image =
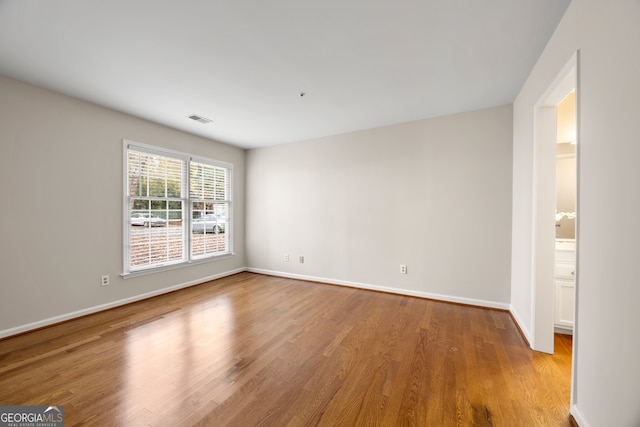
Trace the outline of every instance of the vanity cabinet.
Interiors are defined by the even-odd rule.
[[[575,281],[575,241],[556,241],[555,264],[555,316],[554,321],[556,329],[563,330],[569,332],[573,330],[574,320]]]

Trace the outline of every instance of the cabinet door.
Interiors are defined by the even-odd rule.
[[[574,310],[575,288],[573,280],[566,280],[556,279],[555,284],[556,289],[555,292],[555,325],[559,327],[572,329],[574,322]]]

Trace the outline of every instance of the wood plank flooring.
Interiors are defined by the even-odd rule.
[[[240,274],[0,341],[0,405],[64,405],[66,425],[117,426],[543,426],[568,426],[571,358],[571,337],[557,335],[555,356],[530,351],[507,312],[247,273]]]

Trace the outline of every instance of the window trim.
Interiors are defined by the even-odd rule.
[[[121,277],[126,278],[143,275],[226,259],[235,255],[233,226],[234,210],[233,196],[234,192],[234,172],[232,163],[222,161],[165,148],[123,139],[123,169],[122,176],[123,180],[122,193],[122,228],[123,236],[122,245],[123,267]],[[129,149],[155,155],[172,158],[184,162],[185,170],[184,176],[185,182],[182,182],[183,199],[185,206],[183,210],[183,235],[183,248],[185,252],[183,260],[160,265],[144,267],[132,270],[130,263],[130,222],[128,176],[128,153]],[[190,162],[194,162],[227,169],[229,182],[228,216],[227,221],[228,245],[227,251],[219,255],[214,255],[192,259],[192,234],[191,230],[192,200],[190,194]]]

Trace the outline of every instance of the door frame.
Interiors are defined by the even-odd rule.
[[[532,326],[532,339],[531,348],[537,351],[554,354],[554,287],[555,253],[556,159],[556,123],[557,106],[572,90],[576,90],[576,140],[579,140],[579,125],[578,52],[575,52],[556,76],[534,107],[534,153],[532,256],[532,296],[531,300]],[[574,349],[577,324],[577,303],[574,313]],[[576,154],[577,171],[579,177],[579,143]],[[575,288],[577,295],[578,283],[578,269],[576,264]],[[578,229],[576,225],[576,260],[578,252]],[[576,198],[576,212],[579,208],[579,191]],[[577,214],[576,224],[579,222]],[[579,178],[577,184],[579,189]]]

